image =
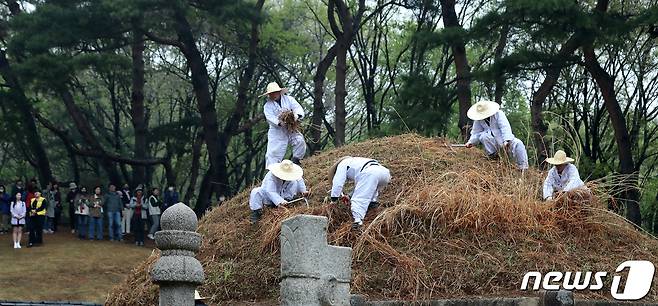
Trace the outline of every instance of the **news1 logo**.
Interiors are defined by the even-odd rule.
[[[541,272],[532,271],[525,274],[522,281],[521,290],[527,290],[532,278],[533,284],[531,290],[538,290],[541,288],[545,290],[587,290],[595,291],[603,289],[604,285],[604,280],[608,276],[608,272],[561,272],[555,271],[549,272],[542,276]],[[651,262],[647,261],[625,261],[616,268],[616,273],[628,270],[623,288],[619,288],[622,282],[622,276],[618,275],[613,276],[611,287],[611,296],[617,300],[638,300],[646,296],[651,289],[655,268]]]

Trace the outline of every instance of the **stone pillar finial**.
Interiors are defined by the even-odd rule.
[[[326,217],[307,215],[298,215],[282,221],[280,238],[281,248],[281,275],[282,279],[280,284],[281,296],[281,305],[293,306],[350,305],[351,256],[352,248],[345,247],[329,246],[327,242],[327,227],[328,221]]]
[[[161,217],[161,231],[155,233],[156,246],[161,250],[161,256],[155,264],[151,272],[152,281],[160,286],[159,306],[194,306],[194,296],[195,288],[203,282],[205,277],[201,264],[195,257],[195,253],[199,250],[201,243],[201,235],[196,232],[198,221],[194,211],[182,203],[178,203],[166,210]]]

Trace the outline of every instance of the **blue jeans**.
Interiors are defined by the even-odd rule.
[[[89,217],[90,216],[77,214],[78,215],[74,215],[77,222],[76,228],[78,235],[79,239],[84,239],[85,237],[84,236],[87,231],[89,221]]]
[[[92,239],[101,240],[103,239],[103,220],[102,216],[100,217],[90,217],[89,226],[89,234],[87,238]]]
[[[117,212],[108,212],[108,229],[110,240],[119,240],[122,238],[121,231],[121,220],[122,222],[121,214],[118,210]]]
[[[54,218],[48,217],[46,216],[44,225],[43,229],[46,230],[52,230],[54,226]]]
[[[160,223],[160,219],[161,215],[157,214],[158,215],[151,215],[151,225],[149,233],[150,235],[154,235],[159,229]]]

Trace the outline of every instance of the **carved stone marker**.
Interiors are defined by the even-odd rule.
[[[282,221],[280,238],[281,248],[281,275],[282,279],[280,285],[281,305],[291,306],[342,305],[346,306],[350,305],[351,255],[352,249],[347,247],[328,246],[327,241],[327,227],[328,221],[326,217],[307,215],[298,215]]]
[[[201,263],[194,257],[201,244],[201,235],[196,232],[198,221],[194,211],[182,203],[178,203],[165,211],[161,218],[162,231],[156,232],[155,237],[156,245],[161,251],[161,256],[155,264],[151,272],[152,281],[160,286],[159,306],[194,306],[194,298],[195,288],[203,282],[205,277]]]

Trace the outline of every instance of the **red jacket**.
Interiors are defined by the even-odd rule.
[[[28,211],[30,208],[30,204],[35,197],[35,193],[33,192],[27,192],[26,201],[26,207]]]

